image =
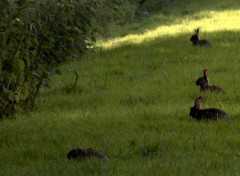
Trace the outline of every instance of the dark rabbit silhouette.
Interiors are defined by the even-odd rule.
[[[193,44],[193,46],[200,46],[211,47],[212,46],[210,42],[206,40],[201,40],[200,37],[200,32],[198,27],[196,30],[195,28],[195,35],[192,35],[191,39],[190,37],[190,40]]]
[[[109,161],[109,158],[102,153],[99,152],[91,148],[86,149],[74,148],[76,149],[72,149],[68,152],[67,157],[69,159],[82,160],[86,158],[89,158],[96,157],[103,160],[108,161]]]
[[[201,109],[202,99],[202,97],[199,97],[195,99],[195,101],[194,106],[190,108],[190,113],[189,115],[195,119],[199,120],[203,119],[212,120],[225,119],[230,120],[230,116],[225,112],[222,110],[215,108]]]
[[[203,72],[203,77],[198,78],[196,82],[196,85],[199,86],[200,86],[200,91],[204,91],[207,90],[215,92],[224,92],[224,90],[219,86],[214,85],[210,85],[208,77],[208,69],[204,69]]]

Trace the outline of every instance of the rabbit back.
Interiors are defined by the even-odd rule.
[[[212,120],[225,119],[230,120],[230,118],[228,114],[224,111],[216,108],[202,109],[197,109],[196,107],[192,107],[191,109],[190,107],[190,116],[192,116],[194,118],[198,120],[204,119],[208,120]]]
[[[209,85],[211,86],[208,86],[205,88],[211,90],[209,91],[220,92],[224,92],[223,88],[222,88],[219,86],[213,85]]]
[[[224,111],[216,108],[211,108],[207,109],[199,110],[203,112],[200,113],[202,113],[202,117],[206,119],[218,120],[219,119],[230,119],[229,115]]]
[[[209,41],[205,40],[199,40],[198,43],[198,45],[208,47],[212,47],[211,43]]]

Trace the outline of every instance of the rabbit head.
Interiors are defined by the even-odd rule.
[[[201,105],[203,100],[201,96],[197,98],[196,97],[194,104],[194,105],[196,108],[197,109],[201,109]]]
[[[204,77],[208,77],[208,69],[205,68],[203,71],[203,73]]]
[[[188,114],[194,118],[197,118],[199,116],[199,112],[201,107],[202,99],[202,97],[199,97],[195,99],[194,106],[190,108],[190,114]]]
[[[69,152],[67,155],[68,159],[82,159],[86,157],[86,153],[83,149],[77,148],[75,149],[73,149],[70,151]]]
[[[190,40],[193,44],[193,46],[194,46],[198,45],[199,39],[200,41],[199,36],[199,28],[198,28],[196,29],[195,30],[195,34],[191,36]]]
[[[109,159],[105,154],[101,153],[94,149],[90,148],[86,149],[75,148],[71,150],[70,150],[67,155],[67,158],[70,159],[81,160],[87,158],[96,157],[100,159],[104,159],[102,160],[108,161]]]
[[[199,86],[200,86],[200,90],[203,91],[209,86],[208,73],[208,69],[204,69],[203,72],[203,77],[198,78],[196,82],[196,85]]]
[[[193,46],[197,46],[199,41],[199,39],[197,35],[192,35],[192,38],[191,36],[190,40],[193,44]]]

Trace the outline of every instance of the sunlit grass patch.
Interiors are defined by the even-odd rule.
[[[240,23],[239,18],[240,14],[240,10],[226,10],[222,11],[201,11],[196,14],[183,16],[179,17],[175,16],[178,20],[171,24],[165,25],[160,25],[154,29],[150,29],[141,27],[142,33],[140,34],[134,34],[134,29],[132,32],[133,34],[129,34],[123,37],[118,37],[105,41],[98,42],[98,46],[105,48],[111,48],[125,44],[133,43],[134,44],[139,44],[148,41],[153,40],[159,37],[174,36],[181,34],[192,33],[195,28],[200,28],[201,34],[212,32],[216,32],[225,30],[232,31],[236,31],[240,30]],[[169,18],[174,18],[174,16],[170,16]],[[158,18],[155,15],[154,18]]]

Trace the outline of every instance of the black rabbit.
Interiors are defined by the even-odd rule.
[[[109,158],[102,153],[99,152],[94,149],[90,148],[86,149],[75,148],[75,149],[70,150],[67,155],[68,160],[69,159],[82,160],[86,158],[89,158],[96,157],[103,160],[108,161],[109,161]]]
[[[200,91],[204,91],[207,90],[217,92],[224,92],[224,90],[219,86],[214,85],[210,85],[208,77],[208,69],[204,69],[203,72],[203,77],[198,78],[196,82],[196,85],[199,86],[200,86]]]
[[[196,30],[195,28],[195,35],[192,35],[191,39],[190,37],[190,40],[193,44],[193,46],[198,46],[211,47],[212,46],[210,42],[206,40],[201,40],[200,37],[200,32],[198,27]]]
[[[202,97],[199,97],[195,99],[195,101],[194,106],[190,108],[190,113],[189,115],[194,118],[198,120],[205,119],[210,120],[214,120],[223,119],[230,120],[230,117],[225,111],[215,108],[201,109]]]

